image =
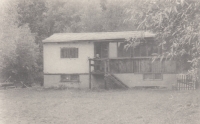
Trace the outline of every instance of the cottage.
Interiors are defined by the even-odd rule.
[[[172,60],[162,59],[161,62],[159,58],[153,61],[152,62],[152,58],[156,55],[161,53],[162,49],[158,46],[154,40],[155,35],[149,32],[137,31],[129,31],[125,32],[108,32],[86,33],[57,33],[44,40],[43,41],[44,67],[44,87],[59,86],[63,86],[85,88],[104,87],[108,87],[110,82],[116,84],[117,86],[124,87],[153,86],[166,87],[171,88],[176,82],[176,62]],[[137,45],[131,45],[128,47],[126,46],[130,44],[125,40],[128,38],[133,38],[137,39]],[[95,58],[97,54],[99,58]]]

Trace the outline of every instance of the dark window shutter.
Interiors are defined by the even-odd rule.
[[[69,53],[70,55],[69,48],[66,48],[65,51],[65,58],[69,58]]]
[[[76,53],[75,51],[76,55],[75,57],[78,58],[78,48],[76,48]]]
[[[78,58],[78,48],[61,48],[60,53],[60,57],[63,58]]]
[[[77,48],[71,48],[71,58],[76,58],[75,55],[75,49]]]
[[[61,47],[60,52],[60,57],[63,58],[63,49]]]

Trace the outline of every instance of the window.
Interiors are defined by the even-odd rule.
[[[61,58],[78,58],[78,48],[68,48],[64,47],[66,48],[61,48]]]
[[[163,79],[163,75],[160,73],[146,73],[148,74],[143,74],[143,79],[146,80],[162,80]]]
[[[148,56],[152,56],[157,55],[161,53],[161,47],[159,46],[155,43],[151,41],[149,41],[145,43],[144,42],[136,43],[134,47],[134,44],[132,47],[129,43],[125,42],[118,43],[118,57],[137,57]]]
[[[157,44],[151,43],[146,43],[144,44],[145,43],[141,44],[134,49],[134,55],[137,56],[149,56],[156,55],[160,54],[160,49],[159,51],[160,47],[160,46],[155,45]]]
[[[79,82],[79,75],[77,74],[65,74],[61,75],[61,82]]]
[[[119,43],[118,46],[118,57],[132,57],[133,56],[132,53],[133,55],[132,49],[133,51],[133,47],[131,46],[127,46],[127,42],[121,42],[123,43]]]

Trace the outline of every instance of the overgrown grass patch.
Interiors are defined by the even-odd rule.
[[[100,123],[109,123],[152,124],[200,124],[199,113],[199,108],[200,100],[199,96],[200,92],[199,90],[191,91],[180,91],[158,90],[137,90],[133,89],[129,90],[92,90],[70,89],[61,90],[49,89],[27,89],[15,90],[0,90],[0,108],[1,106],[0,117],[1,123],[5,124],[28,123],[57,123],[61,124],[72,123],[89,124]]]

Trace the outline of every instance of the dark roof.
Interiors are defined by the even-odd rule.
[[[102,32],[86,33],[56,33],[42,41],[45,43],[50,42],[65,42],[82,41],[87,41],[104,40],[121,39],[127,39],[132,37],[140,38],[153,37],[156,35],[154,34],[149,32],[139,31],[127,31],[123,32]]]

